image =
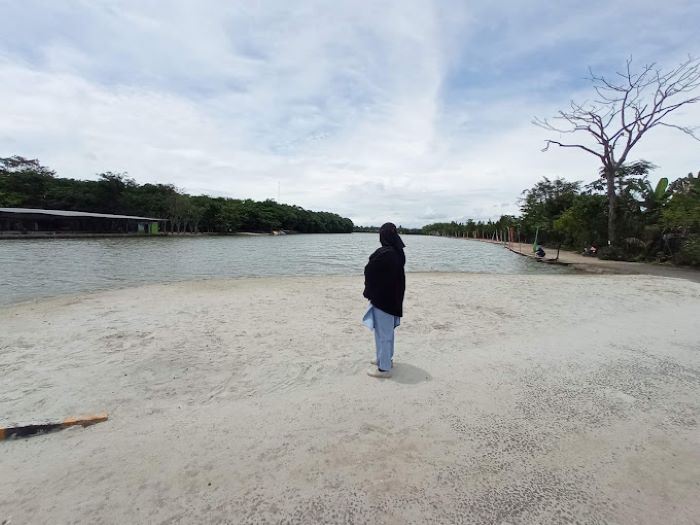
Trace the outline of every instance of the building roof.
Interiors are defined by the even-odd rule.
[[[119,219],[141,220],[152,221],[165,221],[165,219],[146,217],[122,215],[107,214],[84,212],[64,210],[51,210],[43,209],[21,208],[0,208],[0,213],[25,214],[36,214],[63,217],[77,217],[96,218]]]

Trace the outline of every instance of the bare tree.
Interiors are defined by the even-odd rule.
[[[552,120],[536,118],[534,124],[551,131],[570,134],[581,132],[588,135],[592,142],[583,144],[546,140],[545,152],[553,145],[566,148],[577,148],[597,157],[602,163],[602,171],[606,181],[609,211],[608,222],[608,237],[611,244],[616,242],[616,205],[615,176],[627,159],[630,153],[644,135],[653,128],[663,126],[676,129],[699,141],[697,129],[668,122],[669,115],[683,107],[700,101],[700,97],[692,94],[700,85],[700,60],[690,57],[675,68],[665,72],[654,64],[646,65],[637,72],[633,71],[631,57],[626,62],[626,69],[612,78],[597,75],[589,68],[589,78],[597,95],[596,99],[579,104],[572,100],[569,109],[560,111]]]

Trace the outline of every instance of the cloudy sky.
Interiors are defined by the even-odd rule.
[[[87,179],[102,171],[125,171],[138,182],[172,183],[188,192],[256,199],[274,198],[311,209],[332,211],[351,218],[358,224],[376,224],[389,220],[411,227],[444,220],[497,217],[503,213],[517,213],[519,194],[543,176],[591,181],[598,167],[594,157],[572,150],[540,152],[547,133],[531,124],[533,116],[551,116],[573,97],[580,101],[592,96],[585,77],[589,66],[604,74],[620,69],[630,54],[638,64],[655,61],[667,68],[700,51],[697,29],[700,7],[698,0],[571,1],[479,0],[314,1],[184,0],[0,0],[0,157],[16,154],[38,159],[62,176]],[[660,166],[655,176],[677,177],[700,169],[700,143],[672,130],[659,129],[641,143],[633,158],[645,158]],[[681,113],[676,121],[700,125],[700,103]]]

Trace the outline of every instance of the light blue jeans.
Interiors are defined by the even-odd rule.
[[[400,317],[389,314],[371,304],[363,318],[363,322],[369,329],[374,331],[376,347],[376,357],[378,364],[378,368],[382,370],[390,370],[392,367],[392,361],[394,353],[394,328],[400,325]]]

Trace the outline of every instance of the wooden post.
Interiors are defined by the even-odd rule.
[[[519,250],[520,253],[522,253],[522,246],[521,233],[519,228],[518,232]]]

